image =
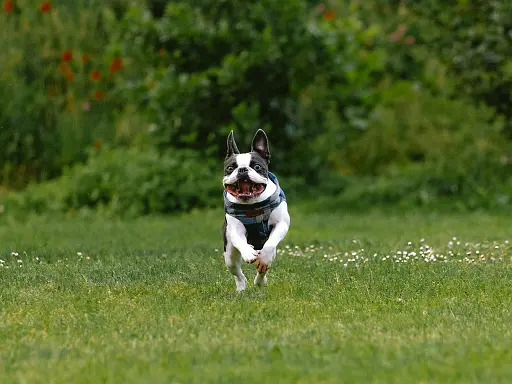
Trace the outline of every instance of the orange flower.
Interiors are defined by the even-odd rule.
[[[101,74],[99,70],[93,70],[92,72],[91,70],[90,76],[91,80],[96,81],[100,80],[101,78]]]
[[[73,81],[74,77],[74,74],[72,72],[68,72],[67,74],[66,72],[66,80],[69,82]]]
[[[336,16],[334,11],[330,10],[326,12],[325,12],[323,16],[324,20],[329,21],[334,19],[335,17]]]
[[[62,57],[62,61],[71,61],[73,56],[72,51],[68,50],[67,50],[63,52]]]
[[[41,3],[40,10],[41,12],[46,13],[50,11],[52,7],[50,2],[48,1]]]
[[[59,72],[63,73],[65,74],[70,72],[69,67],[69,65],[65,62],[61,62],[59,66]]]
[[[100,140],[96,139],[95,139],[92,144],[94,148],[100,149],[102,148],[102,144]]]
[[[159,56],[164,56],[166,52],[165,50],[166,49],[160,48],[158,52]]]
[[[3,5],[3,10],[5,13],[9,13],[12,12],[14,5],[12,1],[10,0],[4,0]]]
[[[82,59],[81,59],[84,64],[88,62],[90,59],[89,55],[86,53],[87,54],[83,54]]]
[[[105,93],[101,90],[98,90],[94,92],[94,98],[97,100],[99,100],[103,98],[104,94]]]
[[[121,58],[115,58],[110,65],[110,71],[111,73],[115,73],[119,71],[122,67],[123,66],[123,62]]]

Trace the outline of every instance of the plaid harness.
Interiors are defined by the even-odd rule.
[[[238,219],[244,226],[247,232],[247,239],[248,243],[253,245],[255,249],[260,250],[269,236],[273,227],[268,224],[271,212],[283,201],[287,201],[285,195],[281,188],[275,175],[269,172],[268,174],[269,178],[276,186],[276,191],[270,197],[263,201],[258,203],[249,205],[233,203],[227,199],[227,192],[224,190],[224,205],[226,213]]]

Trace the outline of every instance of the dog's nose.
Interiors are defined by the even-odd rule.
[[[241,174],[247,174],[248,172],[248,168],[244,167],[240,168],[239,167],[238,173]]]

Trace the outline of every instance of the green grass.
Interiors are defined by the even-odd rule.
[[[509,382],[512,378],[512,279],[510,237],[510,217],[483,214],[445,215],[419,213],[401,214],[353,214],[309,215],[297,208],[292,212],[292,227],[269,277],[269,286],[259,290],[251,285],[243,294],[236,294],[234,282],[224,266],[220,250],[222,212],[197,213],[180,217],[161,217],[124,221],[101,218],[64,218],[32,217],[21,223],[4,218],[0,227],[0,288],[0,383],[200,383],[217,382],[341,383],[368,382],[427,383]],[[246,266],[247,277],[252,280],[254,266]]]

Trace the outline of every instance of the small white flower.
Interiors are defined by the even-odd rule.
[[[78,257],[79,256],[82,256],[82,252],[77,252]]]

